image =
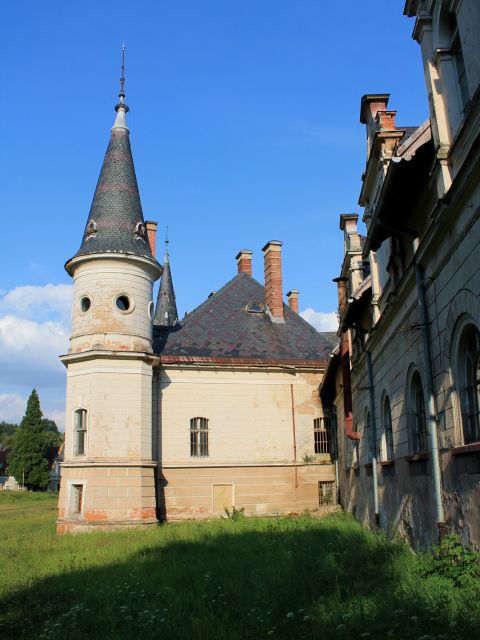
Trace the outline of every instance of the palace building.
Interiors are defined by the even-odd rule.
[[[74,283],[70,351],[61,358],[67,369],[67,393],[65,447],[59,503],[58,532],[70,532],[96,528],[147,525],[162,520],[213,517],[235,506],[250,514],[269,515],[313,509],[334,499],[335,472],[331,457],[331,426],[323,414],[318,390],[336,335],[319,333],[298,315],[298,290],[288,292],[289,305],[283,304],[281,242],[272,240],[264,246],[265,285],[253,279],[251,264],[252,251],[244,250],[237,255],[237,275],[181,321],[178,317],[168,249],[162,267],[155,255],[156,223],[144,221],[125,117],[128,111],[122,88],[114,125],[79,250],[65,265]],[[161,277],[156,306],[153,302],[153,284]]]

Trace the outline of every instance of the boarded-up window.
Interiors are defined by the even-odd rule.
[[[196,457],[209,456],[208,445],[208,418],[196,417],[190,420],[190,442],[191,456]]]
[[[331,453],[331,435],[330,422],[329,418],[322,418],[314,418],[314,449],[316,454],[327,454]]]
[[[233,507],[233,484],[214,484],[213,487],[213,508],[214,512],[223,512],[226,508],[230,511]]]
[[[318,494],[319,506],[334,504],[336,503],[335,488],[335,483],[333,480],[329,481],[318,481]]]
[[[74,516],[78,516],[82,513],[83,501],[83,484],[75,484],[71,486],[70,499],[70,515]]]

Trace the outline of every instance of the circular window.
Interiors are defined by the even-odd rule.
[[[151,321],[152,319],[153,321],[154,313],[154,305],[153,301],[150,301],[148,308],[148,315]]]
[[[125,312],[130,310],[131,306],[131,303],[129,298],[125,295],[121,295],[117,297],[116,301],[116,305],[118,309]]]
[[[80,307],[82,312],[85,313],[90,309],[91,305],[91,301],[89,297],[85,296],[81,298],[80,303]]]

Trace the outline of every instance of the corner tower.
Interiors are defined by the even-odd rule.
[[[121,87],[110,139],[79,250],[64,266],[73,279],[74,291],[72,314],[72,328],[69,353],[61,358],[67,369],[67,389],[65,443],[65,459],[63,464],[57,527],[58,532],[86,530],[104,526],[122,527],[156,522],[155,467],[152,452],[152,375],[153,283],[162,275],[162,268],[152,253],[143,215],[131,151],[126,116],[128,108],[125,103],[123,65]]]

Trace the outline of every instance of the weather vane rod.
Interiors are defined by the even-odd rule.
[[[123,97],[125,96],[124,90],[125,76],[124,78],[125,72],[125,68],[124,64],[125,56],[125,43],[122,43],[122,76],[120,80],[120,96]]]

